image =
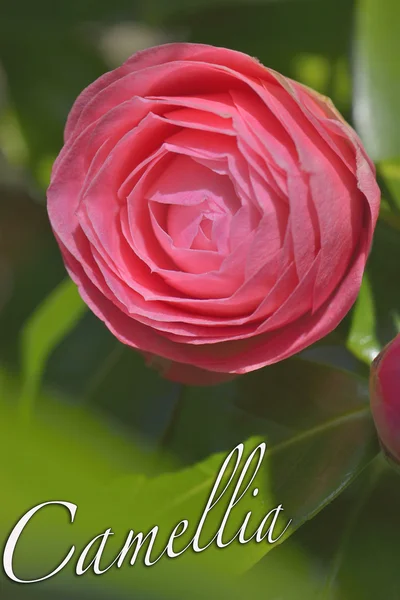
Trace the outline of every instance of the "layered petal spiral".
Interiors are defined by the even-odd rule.
[[[50,220],[68,270],[86,303],[120,341],[140,351],[162,367],[166,376],[184,382],[207,383],[260,368],[297,353],[333,330],[355,302],[372,240],[380,199],[374,167],[355,132],[343,119],[328,99],[260,64],[256,59],[232,50],[196,44],[170,44],[138,52],[121,67],[104,75],[82,92],[72,108],[66,125],[64,146],[54,165],[47,199]]]

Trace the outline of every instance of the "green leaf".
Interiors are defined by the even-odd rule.
[[[39,388],[46,361],[52,351],[68,332],[78,321],[86,310],[86,306],[80,297],[76,285],[69,279],[65,279],[38,308],[25,326],[21,334],[22,370],[23,384],[20,401],[21,415],[24,419],[29,418],[36,393]]]
[[[378,452],[375,432],[369,412],[367,383],[362,379],[340,370],[297,359],[293,359],[238,378],[232,382],[208,389],[206,394],[199,388],[185,388],[180,413],[175,423],[167,448],[187,463],[203,458],[213,451],[228,450],[241,440],[257,435],[266,440],[269,450],[267,455],[270,503],[283,503],[296,528],[311,518],[346,487]],[[263,556],[257,548],[253,557],[248,549],[239,561],[244,569]]]
[[[389,191],[391,203],[393,204],[393,209],[396,213],[400,213],[400,159],[395,160],[381,161],[378,166],[380,174],[382,175]],[[398,226],[398,227],[400,231],[400,226]]]
[[[297,358],[293,358],[240,377],[230,382],[208,388],[186,387],[182,393],[180,409],[167,447],[187,464],[202,459],[211,453],[229,449],[247,437],[256,436],[266,436],[268,444],[279,444],[331,421],[358,410],[368,409],[368,390],[364,379],[339,369]]]
[[[171,422],[182,386],[178,384],[162,379],[157,372],[145,366],[144,360],[140,353],[119,342],[93,313],[87,311],[83,318],[72,328],[49,358],[45,379],[46,386],[59,392],[71,402],[102,409],[113,419],[129,427],[137,440],[142,442],[149,450],[153,450],[159,446]]]
[[[140,473],[147,472],[148,460],[132,441],[128,441],[120,430],[110,427],[99,417],[84,410],[61,405],[50,398],[42,398],[39,413],[28,429],[20,427],[15,402],[18,392],[18,383],[0,370],[0,403],[2,418],[0,425],[0,449],[9,459],[2,462],[1,477],[8,494],[3,498],[0,519],[0,541],[2,549],[12,527],[32,506],[55,499],[72,502],[78,505],[77,518],[71,527],[59,510],[50,508],[35,517],[19,541],[14,557],[14,569],[21,578],[35,578],[49,572],[65,555],[65,550],[74,544],[78,554],[92,538],[111,526],[115,533],[109,549],[105,551],[104,562],[113,557],[131,527],[136,531],[159,524],[161,535],[170,535],[166,528],[184,518],[192,518],[192,526],[199,519],[207,497],[224,455],[214,456],[191,468],[148,478]],[[224,598],[238,600],[248,591],[256,598],[265,596],[256,579],[244,586],[238,578],[235,564],[229,566],[236,578],[228,578],[210,566],[213,553],[220,564],[222,550],[195,556],[188,552],[186,561],[170,560],[150,568],[143,568],[140,558],[134,567],[113,571],[101,577],[75,578],[72,571],[78,557],[59,575],[46,583],[33,586],[34,590],[54,592],[57,597],[79,597],[83,593],[113,599],[124,593],[144,592],[154,598],[177,600],[191,598]],[[245,503],[258,515],[266,510],[263,502],[255,502],[251,496]],[[218,514],[214,514],[207,528],[213,534],[218,522]],[[205,566],[200,556],[207,557]],[[266,485],[260,480],[261,490]],[[267,474],[263,468],[262,479]]]
[[[2,447],[12,458],[4,465],[2,478],[7,490],[7,500],[0,521],[3,531],[9,532],[9,526],[28,508],[51,498],[66,498],[79,505],[79,518],[74,525],[74,542],[81,551],[89,539],[111,526],[115,534],[105,561],[115,555],[123,542],[129,527],[146,532],[156,523],[160,529],[160,545],[164,544],[174,526],[182,519],[189,519],[190,527],[178,547],[184,547],[193,535],[218,471],[231,446],[186,468],[151,476],[139,474],[149,472],[144,455],[134,445],[131,450],[121,442],[117,445],[100,431],[91,433],[83,409],[71,409],[56,403],[42,401],[29,429],[14,427],[12,409],[2,408],[4,432],[0,435]],[[224,541],[230,541],[250,511],[252,516],[245,534],[250,537],[267,513],[282,503],[284,510],[281,524],[282,530],[290,519],[294,519],[285,536],[292,534],[343,490],[372,459],[377,451],[375,436],[369,413],[366,383],[345,373],[296,359],[236,380],[236,414],[246,423],[258,421],[259,435],[244,438],[245,427],[239,433],[246,442],[245,459],[262,439],[267,440],[267,453],[251,489],[233,509],[224,533]],[[173,579],[186,570],[205,569],[228,577],[246,571],[275,546],[254,541],[244,545],[233,543],[222,550],[214,546],[195,556],[189,551],[176,560],[157,563],[150,572],[135,564],[136,581],[147,584],[155,572]],[[71,529],[60,528],[57,511],[32,523],[16,559],[21,564],[30,564],[31,571],[48,568],[50,558],[61,556],[71,536]],[[228,494],[209,515],[201,539],[204,546],[216,533],[233,490],[233,483]],[[101,576],[105,584],[110,580],[117,589],[131,581],[130,567],[115,574]],[[32,555],[32,543],[40,529],[41,544]],[[196,438],[186,444],[189,454],[195,452]],[[56,540],[50,537],[57,523],[60,529]],[[259,489],[257,500],[251,494],[253,486]],[[3,397],[12,397],[10,388]],[[65,573],[71,581],[71,570]]]
[[[347,346],[358,358],[369,364],[381,349],[399,333],[400,315],[400,289],[398,283],[398,258],[400,254],[400,232],[385,220],[381,219],[376,228],[373,248],[368,263],[360,293],[353,314],[353,319]]]
[[[280,553],[282,562],[288,550],[302,549],[302,554],[307,564],[308,575],[314,582],[316,594],[309,597],[316,600],[373,600],[380,598],[397,600],[400,587],[400,576],[398,566],[398,547],[396,532],[400,527],[400,518],[398,508],[400,500],[400,479],[398,473],[388,467],[382,455],[379,455],[360,477],[355,484],[351,486],[334,502],[300,530],[291,538],[286,549],[286,543],[276,551],[275,561]],[[269,568],[268,557],[264,564],[266,572]],[[283,600],[287,600],[283,594]]]
[[[375,319],[374,298],[370,283],[366,274],[363,281],[353,314],[353,319],[347,343],[349,350],[353,352],[356,357],[370,365],[371,363],[379,353],[381,349],[381,345],[376,337],[375,328]]]
[[[268,456],[269,504],[285,502],[298,527],[317,512],[344,488],[374,456],[377,451],[375,432],[369,413],[367,385],[364,380],[337,369],[297,359],[293,359],[238,378],[231,382],[208,388],[184,387],[163,380],[150,369],[145,368],[141,355],[115,342],[94,379],[90,401],[93,406],[100,406],[129,427],[138,439],[143,438],[144,446],[153,451],[159,444],[188,468],[199,461],[204,461],[214,453],[228,452],[239,443],[256,436],[267,441],[271,452]],[[90,317],[88,323],[93,329],[81,330],[84,319],[71,334],[71,344],[63,342],[64,350],[56,364],[65,366],[65,359],[70,355],[74,356],[78,365],[82,362],[80,355],[90,357],[92,345],[98,345],[97,320]],[[245,568],[260,558],[247,550],[238,562]],[[304,483],[304,479],[323,482],[312,492]],[[171,480],[171,500],[175,485]],[[79,333],[80,342],[72,340]],[[198,506],[205,499],[197,498]],[[168,496],[165,492],[161,495],[167,501]],[[293,460],[297,467],[293,473]]]
[[[57,499],[76,503],[83,518],[77,518],[72,530],[56,509],[34,519],[18,544],[14,558],[14,567],[20,577],[39,577],[51,571],[57,561],[62,559],[65,549],[75,543],[84,547],[91,537],[108,527],[110,514],[117,534],[126,534],[137,519],[134,500],[135,492],[144,479],[143,473],[154,473],[154,463],[114,424],[107,423],[100,415],[82,408],[66,406],[48,396],[41,396],[40,407],[29,427],[21,427],[16,403],[19,393],[19,382],[0,369],[0,449],[3,456],[7,455],[7,461],[2,461],[0,469],[2,484],[7,491],[2,500],[2,510],[0,516],[0,545],[3,549],[12,527],[32,506]],[[187,574],[181,571],[176,583],[167,568],[154,576],[153,570],[143,572],[139,580],[130,572],[127,578],[118,572],[113,586],[108,587],[102,578],[76,579],[70,570],[42,584],[27,587],[26,593],[34,591],[33,597],[82,598],[125,598],[130,592],[151,593],[154,599],[185,599],[194,580],[197,586],[193,598],[217,597],[242,598],[236,586],[210,573],[207,577],[195,571]],[[128,474],[130,480],[126,499],[114,498],[112,491],[120,477],[123,482]],[[0,576],[0,589],[9,591],[9,597],[18,598],[15,587],[11,587],[2,572]]]
[[[252,569],[245,574],[244,579],[250,583],[255,579],[264,583],[264,589],[268,590],[265,597],[269,599],[290,600],[297,600],[305,598],[309,600],[322,600],[320,596],[323,584],[321,580],[321,569],[314,558],[310,556],[306,544],[302,545],[300,540],[302,532],[309,528],[309,524],[321,519],[321,515],[325,514],[326,508],[319,516],[306,524],[282,544],[269,553]]]
[[[293,530],[319,511],[346,487],[378,452],[375,431],[370,418],[366,381],[340,370],[298,359],[293,359],[238,378],[228,383],[208,388],[181,386],[164,381],[150,369],[146,368],[139,354],[114,342],[103,366],[95,377],[91,394],[91,405],[101,407],[130,427],[138,439],[144,436],[144,447],[154,451],[158,444],[188,467],[186,471],[165,476],[163,490],[154,491],[155,502],[163,496],[164,506],[175,505],[182,510],[171,513],[167,528],[179,514],[190,514],[194,520],[206,500],[207,480],[205,474],[213,470],[206,466],[211,454],[218,453],[218,460],[240,442],[256,437],[267,441],[268,447],[263,488],[266,508],[283,503],[294,522]],[[91,316],[86,325],[94,328],[81,330],[84,320],[70,334],[70,344],[63,340],[64,351],[56,363],[65,367],[65,358],[72,354],[79,365],[82,361],[79,352],[89,357],[92,345],[100,343],[96,331],[98,321]],[[248,568],[262,557],[267,550],[256,546],[253,551],[239,547],[233,557],[232,551],[223,553],[221,560],[235,570]],[[177,501],[178,489],[184,489],[190,499],[188,508]],[[118,488],[118,498],[129,497],[131,484],[128,479],[122,488]],[[304,486],[304,480],[320,482],[318,486]],[[142,507],[152,506],[147,492]],[[200,461],[206,461],[199,470],[195,464]],[[219,564],[218,552],[211,562]],[[71,342],[78,333],[80,342]],[[153,489],[153,482],[143,489]],[[199,493],[191,494],[192,486]]]
[[[382,460],[376,464],[365,474],[364,487],[364,497],[360,505],[357,498],[353,500],[359,510],[350,524],[350,528],[338,549],[339,555],[336,574],[332,582],[331,589],[341,589],[341,594],[336,594],[336,598],[343,600],[371,600],[378,597],[395,599],[400,589],[400,576],[398,568],[397,542],[393,532],[398,531],[400,526],[399,513],[398,509],[400,498],[400,479],[397,473],[391,470]],[[376,562],[376,551],[379,547],[380,560]]]
[[[400,51],[400,38],[398,34],[400,25],[400,5],[398,0],[358,0],[357,12],[356,42],[354,56],[354,115],[356,126],[372,158],[378,160],[397,158],[400,154],[400,65],[398,58]]]

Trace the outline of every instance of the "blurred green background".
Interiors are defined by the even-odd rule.
[[[31,586],[13,585],[0,577],[0,598],[173,598],[242,598],[248,595],[269,600],[354,600],[400,600],[400,552],[397,541],[400,530],[400,478],[385,465],[379,450],[368,408],[368,376],[370,361],[400,330],[400,7],[398,0],[73,0],[66,2],[7,0],[0,5],[0,401],[1,493],[0,530],[1,549],[15,522],[34,504],[60,498],[79,504],[79,522],[68,528],[57,510],[36,518],[17,550],[16,567],[21,578],[38,577],[50,571],[73,542],[79,547],[111,525],[121,539],[131,527],[140,532],[157,523],[166,534],[180,519],[198,520],[223,456],[241,441],[250,452],[256,438],[268,441],[268,456],[258,477],[266,513],[281,502],[294,524],[287,539],[279,546],[248,544],[163,562],[149,570],[137,566],[98,577],[74,577],[72,567],[48,582]],[[63,128],[69,109],[79,92],[105,71],[117,66],[136,50],[171,41],[194,41],[238,49],[258,58],[265,64],[330,96],[361,136],[377,166],[383,199],[374,245],[357,305],[335,332],[294,359],[206,390],[167,382],[145,367],[142,358],[118,342],[85,307],[67,276],[46,216],[45,195],[52,165],[62,145]],[[245,513],[243,507],[232,517],[238,528]],[[218,529],[218,514],[209,526]]]

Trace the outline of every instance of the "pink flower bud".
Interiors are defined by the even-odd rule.
[[[382,447],[389,460],[400,466],[400,334],[387,346],[386,346],[373,363],[371,371],[370,385],[371,409]]]

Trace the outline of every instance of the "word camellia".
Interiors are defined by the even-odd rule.
[[[269,365],[293,355],[332,331],[349,311],[358,294],[378,214],[380,198],[374,167],[355,132],[335,109],[330,100],[260,64],[257,60],[234,50],[197,44],[175,43],[148,49],[132,56],[123,66],[102,76],[81,93],[70,112],[65,131],[65,144],[54,165],[47,199],[50,220],[68,271],[85,302],[121,342],[138,350],[162,369],[165,377],[186,383],[213,383]]]

